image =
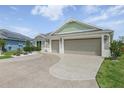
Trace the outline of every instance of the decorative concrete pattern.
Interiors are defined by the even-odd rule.
[[[90,80],[94,79],[95,81],[95,77],[100,66],[103,61],[103,58],[99,56],[95,56],[83,55],[68,54],[65,54],[61,55],[61,60],[50,68],[50,71],[51,75],[52,75],[58,78],[68,80]]]
[[[83,88],[83,87],[87,88],[87,87],[89,88],[94,87],[92,88],[99,87],[94,79],[88,80],[65,80],[57,78],[53,76],[49,73],[49,68],[58,62],[59,62],[60,58],[59,56],[51,54],[35,54],[30,56],[20,57],[14,58],[10,60],[0,60],[0,87],[11,88]]]

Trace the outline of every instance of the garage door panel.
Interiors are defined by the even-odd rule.
[[[64,53],[76,54],[89,55],[98,55],[96,52],[92,51],[77,51],[69,50],[71,51],[68,50]]]
[[[55,53],[59,53],[59,41],[57,40],[52,40],[52,52]]]
[[[65,45],[64,43],[65,53],[72,53],[79,54],[94,55],[100,55],[101,53],[100,54],[101,48],[101,43],[100,45],[101,39],[76,39],[78,40],[74,39],[76,40],[66,40],[64,41]]]

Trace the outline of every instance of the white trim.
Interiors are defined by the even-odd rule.
[[[37,47],[37,41],[35,41],[35,47]]]
[[[114,32],[112,31],[93,31],[95,32],[91,31],[93,32],[83,32],[75,33],[63,34],[60,35],[58,34],[59,35],[49,36],[49,38],[56,38],[56,39],[60,38],[60,36],[64,37],[65,36],[69,36],[67,37],[72,36],[77,36],[86,35],[84,36],[88,35],[92,35],[96,34],[94,35],[99,34],[109,34]]]
[[[55,33],[59,35],[62,34],[75,33],[87,31],[88,32],[89,31],[93,31],[98,29],[88,29],[86,30],[81,30],[68,32],[65,32]]]
[[[64,55],[64,38],[62,38],[62,51],[61,51]]]
[[[51,39],[49,39],[49,52],[52,52],[52,44],[51,46],[52,42],[51,44]]]
[[[40,40],[40,44],[42,51],[44,50],[43,47],[43,41]]]
[[[109,34],[109,48],[111,45],[111,37],[110,39],[111,36]]]
[[[79,24],[83,24],[84,26],[84,24],[97,29],[104,29],[99,27],[93,26],[88,23],[81,22],[77,20],[71,18],[71,19],[66,20],[63,24],[59,26],[56,30],[49,34],[51,35],[57,32],[66,24],[70,22],[74,22],[72,21],[79,23]]]
[[[73,34],[75,33],[69,34],[65,34],[53,36],[48,37],[50,38],[55,40],[55,39],[57,40],[61,37],[66,38],[70,39],[68,38],[72,39],[70,38],[86,38],[90,37],[88,38],[96,37],[100,37],[101,39],[101,35],[105,34],[109,34],[113,32],[111,31],[98,31],[94,32],[90,32],[82,33],[77,33]]]
[[[59,53],[61,53],[61,38],[59,38]]]
[[[101,56],[104,57],[110,57],[111,56],[110,49],[105,49],[105,44],[104,46],[105,41],[104,43],[104,37],[105,35],[109,36],[109,47],[110,45],[110,35],[108,34],[104,34],[103,36],[102,34],[102,40],[101,38],[102,45],[101,46],[102,52],[101,50],[102,54]]]
[[[102,35],[101,38],[101,56],[105,57],[104,56],[104,35]]]

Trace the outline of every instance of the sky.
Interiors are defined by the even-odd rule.
[[[101,5],[93,6],[89,5],[89,6],[84,5],[78,6],[80,5],[74,6],[62,5],[58,6],[52,5],[46,6],[48,5],[36,6],[26,5],[28,6],[20,5],[14,6],[10,5],[6,6],[4,5],[0,5],[0,29],[7,29],[11,31],[20,33],[28,36],[32,38],[41,33],[45,34],[49,32],[54,31],[62,24],[64,23],[64,21],[69,19],[70,18],[76,19],[77,20],[95,25],[102,28],[114,30],[114,39],[118,39],[119,36],[124,36],[124,7],[123,5],[119,6],[112,6],[108,5],[100,6]]]

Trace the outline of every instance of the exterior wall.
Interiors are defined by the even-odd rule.
[[[68,23],[61,28],[60,31],[61,29],[60,33],[63,32],[69,32],[76,31],[89,29],[93,29],[93,28],[87,25],[83,25],[78,23],[72,22],[70,22]]]
[[[101,50],[102,54],[102,57],[110,57],[111,56],[110,49],[109,50],[111,41],[110,38],[111,38],[110,35],[111,34],[105,34],[103,35],[102,36],[101,42],[102,44],[102,48],[101,46],[102,52]],[[107,44],[105,41],[105,36],[108,36],[107,40]],[[106,48],[107,45],[108,48]]]
[[[7,51],[16,50],[19,48],[21,49],[25,46],[25,42],[23,41],[10,40],[6,40],[6,43],[5,48]]]
[[[59,53],[63,53],[65,52],[64,50],[65,46],[64,45],[64,41],[68,39],[84,39],[91,38],[89,39],[94,38],[99,38],[102,40],[100,41],[101,45],[100,49],[101,51],[101,56],[103,57],[107,57],[111,56],[110,53],[110,44],[112,39],[113,33],[113,31],[109,30],[105,29],[107,30],[94,26],[93,26],[83,23],[80,22],[75,20],[72,20],[68,21],[65,23],[59,28],[54,32],[49,35],[49,42],[50,40],[49,50],[51,53],[51,40],[58,40],[59,42]],[[105,35],[106,36],[108,37],[106,41]],[[69,48],[71,48],[70,46]]]
[[[42,42],[40,43],[41,45],[40,44],[41,48],[42,53],[43,52],[47,51],[46,48],[47,50],[48,42],[46,40],[40,39],[42,40],[37,40],[39,41],[35,40],[35,46],[38,47],[37,42]]]
[[[41,51],[43,52],[47,51],[47,43],[48,43],[46,38],[43,38],[42,36],[39,36],[35,37],[34,43],[37,48],[37,42],[39,42],[40,40],[41,44]]]
[[[112,36],[110,33],[102,31],[98,31],[100,32],[92,32],[94,33],[90,32],[88,34],[86,33],[81,33],[71,34],[56,36],[51,36],[49,40],[51,41],[52,40],[59,40],[59,53],[64,53],[64,40],[69,39],[78,39],[83,38],[81,39],[85,38],[83,39],[90,38],[101,38],[101,56],[104,57],[110,57],[111,55],[109,47],[110,47],[111,40],[109,40],[113,37]],[[107,44],[105,41],[105,36],[108,36],[107,40]],[[51,49],[50,46],[51,48],[51,43],[48,44],[50,44],[49,46],[49,50],[51,53]],[[106,48],[107,47],[109,48]]]

